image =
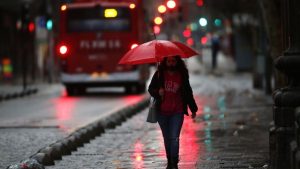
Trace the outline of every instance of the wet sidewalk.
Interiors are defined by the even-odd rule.
[[[22,98],[33,95],[34,94],[48,94],[52,92],[54,90],[61,89],[63,88],[62,84],[58,83],[52,83],[52,84],[41,82],[36,82],[38,83],[28,85],[24,90],[24,88],[22,84],[0,84],[0,102],[2,101],[6,101],[15,99]]]
[[[30,95],[38,92],[38,88],[35,86],[29,85],[25,90],[22,85],[14,85],[4,84],[0,84],[0,102],[3,101],[5,101],[21,97],[28,96]]]
[[[251,74],[230,74],[221,76],[201,75],[191,75],[191,82],[199,109],[195,121],[189,117],[185,117],[183,128],[181,133],[180,148],[180,156],[179,169],[191,169],[195,168],[204,169],[229,169],[233,168],[244,169],[248,168],[261,169],[268,167],[269,151],[268,143],[269,127],[272,117],[272,111],[271,107],[272,103],[270,96],[265,96],[262,92],[251,89]],[[63,156],[62,160],[56,161],[54,166],[45,167],[51,169],[61,169],[65,168],[80,169],[112,168],[119,169],[166,168],[166,158],[164,152],[163,139],[158,124],[150,124],[145,122],[147,110],[144,111],[123,123],[115,129],[110,129],[90,142],[68,156]]]

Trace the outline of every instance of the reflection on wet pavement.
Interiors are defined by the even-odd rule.
[[[194,169],[198,168],[205,169],[234,168],[262,168],[266,165],[268,154],[268,139],[266,133],[268,133],[268,123],[260,124],[264,121],[268,121],[270,117],[266,112],[271,110],[269,107],[260,106],[248,107],[244,105],[236,105],[232,107],[234,99],[226,97],[225,95],[211,96],[204,96],[196,95],[195,98],[199,108],[196,119],[192,119],[186,116],[185,117],[180,139],[180,156],[179,169]],[[59,169],[66,165],[70,168],[107,168],[122,169],[129,168],[140,169],[144,168],[155,169],[165,168],[167,161],[165,153],[162,135],[160,130],[158,124],[150,124],[145,122],[147,111],[146,110],[127,121],[115,129],[107,130],[104,134],[87,144],[72,155],[64,157],[62,161],[57,161],[55,166],[48,168]],[[251,103],[245,99],[246,104]]]
[[[75,107],[75,106],[79,99],[78,98],[66,97],[60,97],[52,100],[55,108],[54,109],[55,113],[55,117],[59,127],[60,128],[64,131],[67,132],[67,128],[68,128],[65,124],[66,122],[71,120],[73,118],[74,114],[73,115]]]
[[[134,169],[137,169],[144,168],[143,160],[144,162],[143,155],[143,145],[138,139],[134,146],[134,152],[133,157],[134,165]]]

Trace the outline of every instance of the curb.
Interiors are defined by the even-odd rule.
[[[63,155],[70,155],[72,151],[76,151],[80,147],[84,146],[84,143],[88,143],[97,136],[99,136],[106,131],[104,129],[112,129],[119,125],[126,120],[139,112],[144,109],[149,105],[150,99],[149,97],[145,97],[142,101],[119,110],[113,113],[109,116],[91,123],[86,126],[79,129],[72,133],[68,136],[62,139],[39,150],[28,159],[22,161],[18,164],[14,164],[7,167],[7,169],[25,169],[23,166],[26,166],[26,169],[40,169],[44,169],[44,166],[49,166],[54,165],[54,160],[61,160]],[[27,164],[29,160],[32,165],[36,167],[31,167]]]
[[[34,94],[38,92],[38,89],[36,88],[29,88],[21,91],[10,93],[0,94],[0,102],[6,101],[22,97],[29,96],[29,95]]]

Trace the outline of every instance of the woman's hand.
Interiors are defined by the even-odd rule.
[[[160,96],[164,96],[164,89],[162,88],[159,89],[159,94]]]

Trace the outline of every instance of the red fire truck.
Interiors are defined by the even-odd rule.
[[[57,54],[59,55],[61,67],[61,82],[65,85],[68,95],[72,95],[81,93],[85,91],[87,87],[116,86],[124,86],[126,92],[133,93],[145,92],[145,83],[149,76],[149,69],[147,65],[140,65],[136,66],[128,65],[117,65],[120,58],[129,50],[135,46],[148,40],[146,35],[147,29],[141,0],[111,0],[85,1],[81,0],[73,3],[62,5],[60,12],[60,30],[57,45]]]

